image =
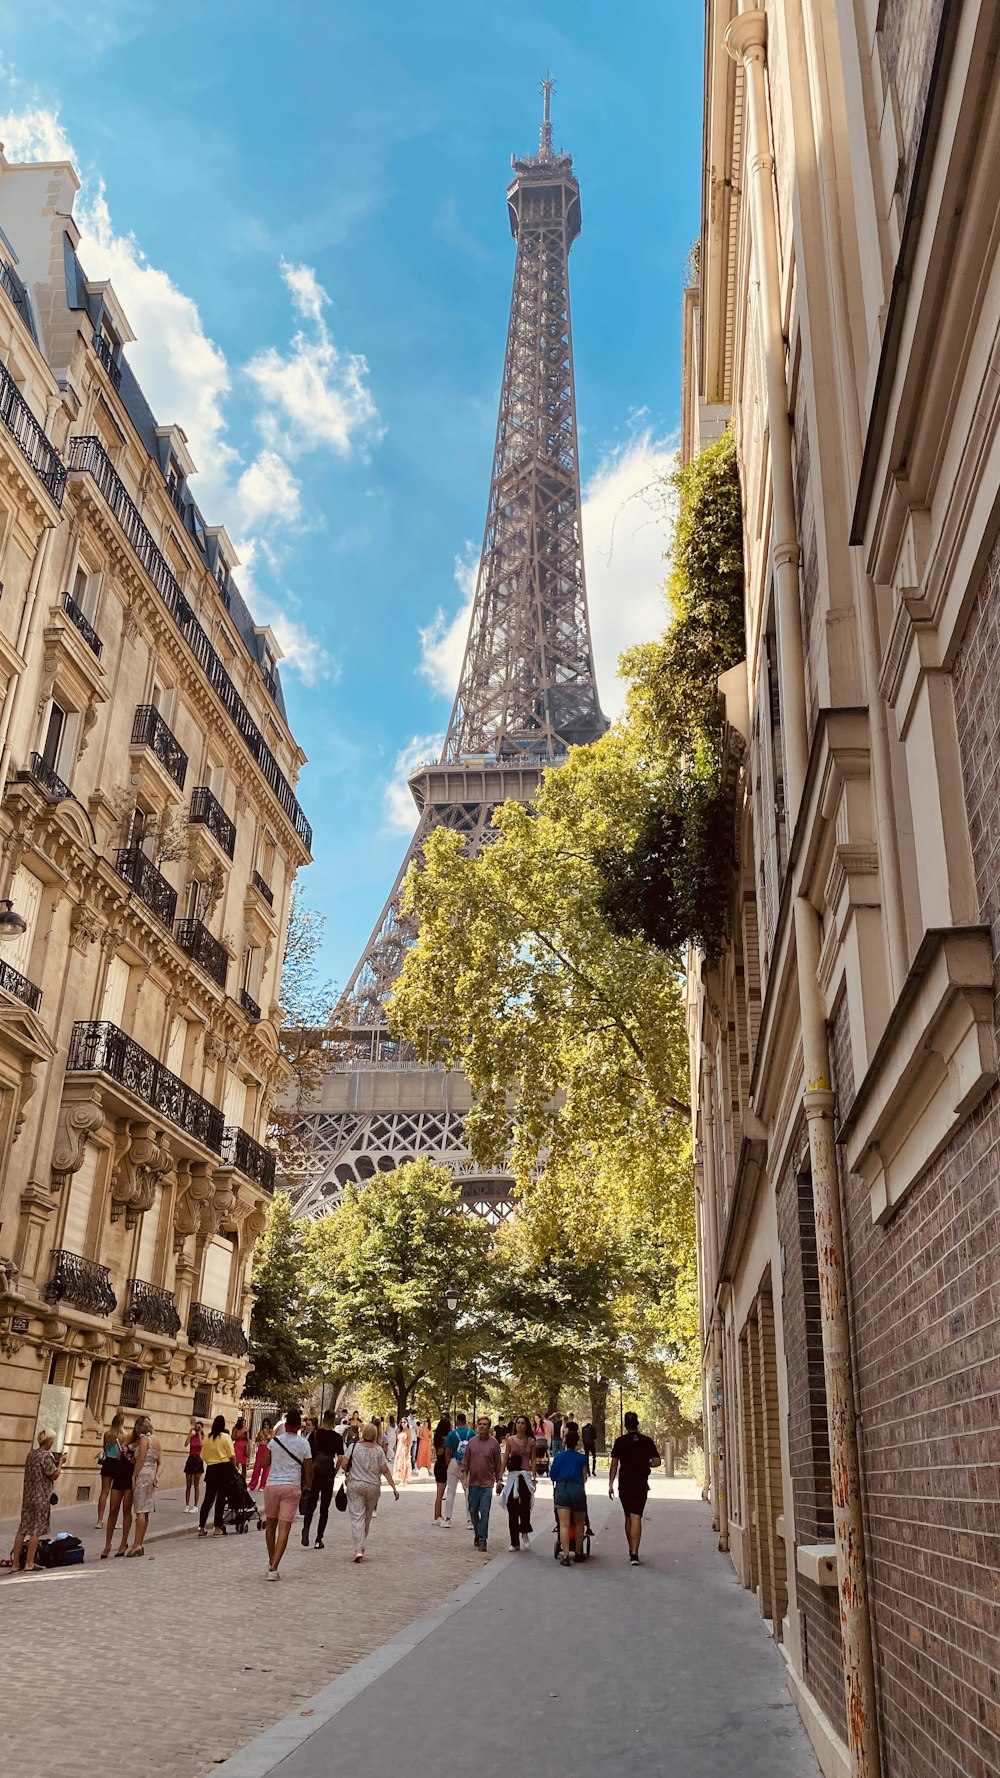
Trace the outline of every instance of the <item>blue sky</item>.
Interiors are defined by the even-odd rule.
[[[571,255],[571,280],[588,574],[603,704],[613,714],[621,698],[612,670],[619,648],[662,627],[658,587],[667,532],[655,480],[667,466],[679,419],[680,291],[699,206],[702,25],[698,8],[660,0],[510,0],[269,0],[108,0],[96,11],[58,0],[30,9],[1,0],[0,131],[9,160],[71,153],[81,174],[82,259],[90,277],[111,276],[138,339],[127,351],[161,421],[184,425],[200,472],[195,488],[209,523],[225,523],[244,560],[235,577],[262,621],[272,621],[287,648],[283,677],[293,730],[309,755],[299,794],[314,824],[316,861],[303,878],[307,899],[327,916],[323,973],[346,981],[387,894],[414,822],[405,786],[406,760],[428,755],[447,722],[486,499],[513,261],[504,197],[511,155],[536,151],[541,74],[553,69],[555,142],[573,153],[582,188],[583,232]]]

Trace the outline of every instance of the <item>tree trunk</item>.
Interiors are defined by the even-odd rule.
[[[606,1427],[607,1403],[610,1384],[609,1379],[599,1376],[590,1380],[588,1384],[592,1423],[595,1429],[598,1452],[605,1453],[607,1448]]]
[[[406,1416],[408,1405],[409,1388],[404,1374],[397,1370],[393,1383],[393,1393],[396,1407],[397,1423],[401,1422]]]

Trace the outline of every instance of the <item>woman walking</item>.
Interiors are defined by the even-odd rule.
[[[119,1547],[114,1553],[116,1558],[125,1556],[132,1522],[133,1504],[132,1496],[135,1447],[131,1442],[127,1442],[123,1433],[118,1455],[114,1460],[110,1498],[108,1508],[105,1545],[100,1558],[105,1560],[111,1555],[119,1511],[122,1515],[121,1538]]]
[[[109,1430],[104,1434],[100,1464],[101,1487],[97,1510],[96,1528],[102,1529],[107,1503],[112,1489],[115,1461],[120,1454],[124,1443],[124,1421],[121,1412],[114,1414]]]
[[[391,1466],[393,1482],[398,1488],[410,1480],[410,1431],[405,1419],[400,1422],[395,1451]]]
[[[446,1443],[447,1437],[451,1430],[451,1419],[446,1413],[440,1419],[433,1435],[434,1455],[433,1475],[436,1486],[436,1492],[433,1519],[435,1526],[443,1526],[443,1507],[447,1485],[449,1456]]]
[[[417,1473],[423,1470],[430,1474],[433,1460],[433,1444],[430,1419],[426,1419],[421,1422],[418,1438],[418,1445],[416,1467]]]
[[[207,1536],[206,1524],[209,1512],[214,1507],[214,1536],[227,1535],[223,1519],[224,1508],[235,1473],[233,1443],[226,1431],[225,1417],[220,1414],[213,1419],[209,1437],[204,1443],[201,1453],[206,1467],[205,1478],[205,1492],[199,1516],[199,1537]]]
[[[244,1416],[240,1415],[234,1426],[232,1437],[234,1449],[234,1459],[235,1465],[245,1484],[247,1477],[248,1458],[249,1448],[249,1430]]]
[[[264,1456],[270,1441],[273,1437],[273,1424],[270,1419],[264,1419],[256,1437],[255,1459],[249,1487],[252,1492],[264,1486],[264,1478],[267,1472],[268,1462]]]
[[[144,1543],[149,1513],[153,1510],[155,1493],[162,1454],[160,1443],[153,1436],[152,1424],[148,1416],[140,1416],[135,1423],[133,1438],[135,1453],[133,1476],[132,1501],[135,1520],[135,1534],[132,1548],[127,1551],[128,1558],[144,1556]]]
[[[195,1421],[185,1443],[188,1454],[184,1465],[185,1487],[185,1513],[196,1513],[198,1509],[201,1481],[205,1466],[201,1454],[204,1441],[203,1422]]]
[[[531,1475],[533,1484],[536,1473],[537,1453],[536,1438],[532,1431],[530,1422],[526,1416],[518,1415],[509,1430],[503,1445],[504,1466],[506,1470],[511,1467],[511,1459],[515,1456],[520,1458],[520,1470]]]
[[[587,1513],[585,1486],[587,1463],[583,1452],[577,1448],[578,1432],[572,1428],[566,1436],[564,1448],[553,1456],[550,1467],[550,1475],[554,1485],[554,1501],[560,1529],[561,1563],[565,1566],[571,1566],[570,1543],[570,1523],[572,1519],[576,1562],[583,1558]]]
[[[345,1449],[348,1449],[358,1442],[362,1430],[359,1411],[355,1409],[352,1413],[345,1429],[344,1436]]]
[[[532,1531],[531,1514],[534,1480],[522,1467],[522,1457],[514,1451],[506,1460],[507,1472],[501,1497],[502,1504],[507,1508],[511,1550],[516,1551],[529,1548]]]
[[[383,1475],[388,1479],[397,1502],[400,1496],[384,1452],[378,1444],[375,1425],[369,1424],[363,1428],[360,1439],[345,1456],[338,1459],[338,1465],[346,1471],[346,1489],[355,1549],[353,1560],[357,1563],[363,1560],[373,1513],[378,1502]]]
[[[26,1545],[25,1570],[33,1570],[39,1541],[49,1533],[51,1512],[50,1498],[54,1484],[66,1459],[66,1452],[56,1457],[51,1450],[56,1434],[50,1430],[39,1431],[37,1445],[29,1452],[25,1462],[21,1514],[12,1552],[12,1571],[17,1574],[22,1551]]]

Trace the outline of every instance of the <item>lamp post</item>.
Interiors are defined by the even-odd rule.
[[[445,1302],[449,1312],[449,1319],[447,1353],[447,1374],[445,1411],[450,1417],[451,1407],[452,1344],[456,1313],[459,1299],[458,1294],[454,1287],[449,1286],[445,1292]]]
[[[0,942],[12,942],[27,930],[27,924],[22,915],[14,909],[12,901],[8,899],[0,899]]]

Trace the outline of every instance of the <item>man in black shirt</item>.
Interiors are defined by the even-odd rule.
[[[581,1440],[584,1453],[588,1460],[589,1474],[596,1475],[597,1463],[597,1439],[596,1430],[592,1422],[588,1420],[582,1428]]]
[[[642,1517],[648,1494],[650,1469],[660,1465],[662,1459],[653,1441],[638,1431],[638,1417],[633,1411],[624,1415],[624,1433],[616,1440],[612,1449],[609,1479],[609,1496],[613,1498],[615,1481],[620,1471],[619,1496],[625,1517],[625,1526],[631,1566],[639,1566],[638,1553],[642,1528]]]
[[[304,1547],[309,1547],[311,1522],[318,1502],[319,1515],[315,1548],[322,1549],[332,1495],[337,1457],[344,1453],[344,1441],[335,1428],[336,1414],[331,1410],[324,1413],[321,1425],[316,1425],[309,1437],[309,1443],[313,1453],[313,1478],[303,1522],[301,1540]]]

